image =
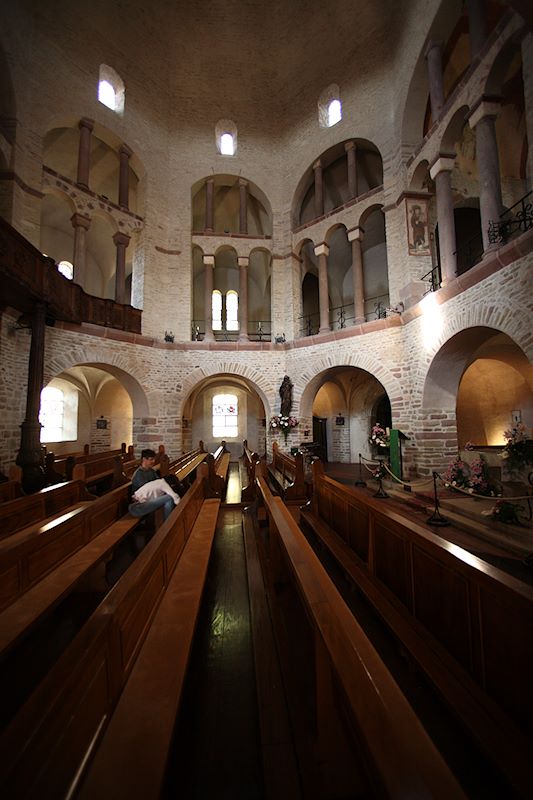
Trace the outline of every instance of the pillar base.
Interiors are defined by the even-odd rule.
[[[328,327],[321,327],[318,332],[319,334],[326,333],[331,333],[331,329],[330,326],[326,326]]]

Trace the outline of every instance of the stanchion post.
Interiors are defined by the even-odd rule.
[[[437,472],[433,471],[434,500],[434,508],[433,512],[430,517],[426,520],[427,524],[443,527],[451,524],[449,520],[448,520],[442,516],[439,509],[439,505],[437,489],[437,477],[439,477]]]
[[[378,490],[374,493],[373,497],[380,498],[387,498],[390,496],[386,492],[383,487],[382,481],[383,467],[383,461],[379,459],[379,465]]]
[[[359,476],[357,480],[355,481],[354,486],[365,487],[366,487],[366,482],[363,480],[362,475],[362,470],[363,466],[362,461],[362,456],[360,452],[359,455]]]

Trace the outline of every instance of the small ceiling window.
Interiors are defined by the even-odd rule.
[[[220,155],[233,156],[237,154],[237,127],[232,120],[222,119],[217,122],[215,128],[216,150]]]
[[[340,100],[334,99],[329,103],[328,110],[328,128],[338,123],[342,118],[342,112]]]
[[[116,113],[122,114],[124,110],[125,98],[125,88],[123,80],[113,68],[105,64],[101,64],[99,70],[98,93],[98,101]]]
[[[332,127],[341,121],[342,117],[342,106],[338,84],[331,84],[322,92],[318,100],[318,118],[320,127]]]
[[[115,91],[112,85],[106,80],[102,80],[99,84],[98,91],[98,98],[101,103],[105,105],[112,110],[115,110],[116,106],[116,98]]]
[[[73,265],[70,261],[63,260],[58,263],[57,268],[60,273],[70,280],[74,279],[73,278]]]
[[[224,133],[221,137],[220,150],[221,154],[230,156],[234,155],[234,145],[233,138],[232,134],[228,133]]]

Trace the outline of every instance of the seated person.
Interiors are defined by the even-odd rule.
[[[135,517],[142,517],[161,507],[163,508],[164,518],[166,520],[175,506],[180,502],[180,497],[170,485],[171,481],[164,478],[156,478],[141,485],[134,493],[132,497],[132,502],[128,509],[130,514]],[[166,476],[170,479],[174,476]]]
[[[159,479],[159,474],[154,468],[156,456],[155,451],[151,449],[143,449],[141,453],[141,463],[135,472],[132,477],[132,490],[134,494],[141,486],[148,482]]]

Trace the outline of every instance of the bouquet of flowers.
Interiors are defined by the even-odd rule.
[[[519,470],[529,465],[533,465],[533,441],[528,438],[528,428],[522,423],[517,423],[511,429],[504,431],[504,436],[506,443],[500,455],[504,459],[511,472]]]
[[[384,462],[380,461],[376,467],[371,469],[372,475],[376,480],[388,478],[388,473]]]
[[[480,453],[479,457],[470,464],[470,471],[469,486],[473,489],[474,493],[489,496],[494,493],[491,489],[489,481],[488,465],[484,457]]]
[[[490,516],[493,520],[508,524],[522,525],[517,515],[523,511],[522,506],[502,499],[497,501],[495,505],[489,510],[481,512],[484,516]]]
[[[447,488],[461,488],[470,489],[470,476],[468,466],[458,455],[449,465],[443,476],[444,483]]]
[[[271,418],[270,423],[270,428],[277,432],[278,429],[283,433],[285,441],[287,441],[287,437],[290,429],[297,427],[299,421],[293,416],[284,416],[276,415]]]
[[[390,443],[390,436],[384,428],[378,422],[372,427],[369,439],[370,444],[379,447],[389,447]]]

